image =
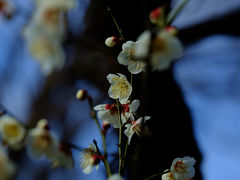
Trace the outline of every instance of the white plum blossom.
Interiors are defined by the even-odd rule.
[[[125,104],[129,98],[131,94],[132,90],[132,86],[131,85],[128,81],[125,75],[118,73],[117,75],[113,74],[108,74],[107,77],[108,80],[111,85],[108,91],[108,95],[112,98],[115,99],[119,99],[119,100],[121,104]]]
[[[118,174],[114,174],[110,176],[109,176],[107,180],[124,180],[124,178]]]
[[[145,62],[139,59],[135,56],[136,47],[138,46],[139,41],[135,42],[131,41],[128,41],[122,45],[122,50],[119,55],[117,59],[120,64],[125,65],[128,67],[129,72],[131,72],[133,74],[137,74],[145,70],[146,64]]]
[[[150,62],[153,69],[159,71],[167,69],[171,64],[172,62],[173,61],[181,57],[183,53],[183,46],[179,39],[171,34],[164,30],[161,31],[160,30],[154,39],[153,38],[152,45],[151,62]]]
[[[51,73],[56,69],[59,69],[63,67],[65,59],[65,55],[63,50],[59,41],[53,38],[47,34],[46,33],[38,32],[39,30],[27,27],[24,30],[24,35],[27,41],[30,53],[37,61],[41,67],[42,71],[45,75],[49,75]]]
[[[140,101],[138,100],[134,100],[131,102],[127,102],[127,103],[122,105],[122,109],[121,114],[122,123],[124,123],[130,120],[130,121],[134,121],[134,115],[135,115],[137,110],[140,105]]]
[[[149,117],[151,116],[145,116],[143,117],[142,117],[138,119],[137,120],[132,122],[125,125],[126,129],[125,129],[124,133],[128,138],[128,144],[130,144],[131,139],[134,133],[135,133],[139,136],[142,132],[142,127],[143,123],[144,123],[151,118]]]
[[[54,132],[50,132],[50,129],[47,120],[43,119],[42,119],[38,122],[36,127],[29,131],[28,140],[27,138],[29,154],[35,158],[39,158],[44,156],[51,161],[52,165],[53,168],[62,167],[68,169],[69,169],[73,168],[74,164],[71,151],[69,147],[59,141],[58,137],[56,136]]]
[[[24,127],[18,120],[11,116],[6,114],[7,115],[3,115],[0,119],[0,133],[2,140],[4,144],[8,145],[13,148],[19,148],[25,143],[23,142],[25,137],[26,131]]]
[[[98,111],[98,116],[102,121],[106,123],[107,122],[113,125],[114,128],[119,128],[118,112],[117,105],[118,104],[111,104],[113,105],[107,104],[101,104],[96,106],[95,105],[94,110]]]
[[[30,155],[36,158],[43,157],[41,156],[46,156],[47,158],[52,159],[55,155],[57,148],[58,144],[58,141],[57,136],[50,132],[49,127],[47,120],[43,119],[41,119],[37,124],[37,126],[36,127],[29,131],[27,142],[28,142],[29,150]]]
[[[174,179],[177,180],[183,180],[190,179],[195,176],[195,171],[194,167],[193,167],[196,161],[194,158],[190,157],[186,156],[188,157],[178,158],[174,159],[174,161],[172,163],[170,170],[173,175]]]
[[[135,57],[140,58],[138,59],[150,57],[149,58],[150,60],[150,64],[153,70],[162,71],[162,70],[166,70],[170,66],[173,61],[181,57],[183,53],[183,46],[179,39],[175,36],[173,34],[173,29],[169,28],[171,29],[166,28],[166,29],[159,31],[152,41],[151,43],[151,32],[149,31],[145,31],[139,36],[138,41],[139,42],[135,50]],[[151,47],[151,53],[150,50],[150,45]]]
[[[65,18],[66,18],[64,14],[69,10],[73,8],[75,4],[76,3],[72,0],[36,0],[36,7],[35,11],[33,15],[32,22],[33,26],[38,27],[36,28],[41,28],[42,31],[52,36],[52,37],[56,37],[61,39],[65,32],[66,26],[65,22],[66,22]]]
[[[90,144],[90,147],[85,149],[84,150],[81,157],[81,166],[83,169],[83,173],[88,174],[90,174],[91,173],[94,166],[95,166],[96,170],[98,169],[98,165],[101,159],[102,158],[98,155],[96,146],[94,144]]]
[[[16,171],[16,167],[15,165],[8,157],[2,146],[0,146],[0,179],[3,180],[8,180],[10,179],[15,175]]]
[[[62,47],[62,42],[64,38],[66,26],[66,12],[75,6],[75,0],[35,0],[36,4],[35,8],[36,7],[30,22],[23,30],[23,34],[29,48],[31,55],[37,60],[40,65],[42,70],[45,75],[49,75],[51,73],[55,70],[63,67],[65,60],[65,54]]]

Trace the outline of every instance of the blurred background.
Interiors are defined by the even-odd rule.
[[[134,76],[134,89],[133,99],[141,99],[141,114],[153,116],[148,125],[153,135],[140,140],[135,137],[130,147],[127,163],[128,169],[127,174],[130,180],[141,179],[169,168],[173,159],[177,157],[192,156],[197,160],[195,180],[227,180],[225,179],[236,180],[240,178],[238,171],[240,167],[240,120],[240,69],[240,29],[237,25],[240,17],[240,0],[190,0],[172,24],[179,28],[179,37],[185,46],[184,56],[173,64],[169,70],[150,73],[148,77],[147,89],[143,91],[142,84],[143,75]],[[29,22],[34,9],[34,3],[30,0],[11,0],[16,9],[11,19],[0,17],[0,104],[20,120],[25,123],[34,124],[41,118],[46,118],[49,122],[52,129],[61,137],[76,145],[85,148],[91,143],[94,137],[100,144],[101,138],[94,123],[90,117],[87,102],[79,102],[75,97],[77,90],[82,88],[87,90],[92,96],[94,100],[94,105],[111,102],[107,95],[109,85],[106,79],[107,74],[120,72],[127,75],[126,69],[117,63],[116,58],[121,50],[121,46],[110,48],[106,47],[104,43],[106,38],[113,35],[118,36],[118,32],[106,8],[108,4],[116,18],[126,39],[135,41],[145,28],[149,28],[148,15],[150,11],[166,1],[147,0],[124,0],[110,1],[76,0],[76,6],[67,13],[67,32],[63,44],[66,60],[64,67],[47,76],[43,74],[38,63],[31,55],[23,37],[23,29]],[[74,170],[50,169],[50,163],[46,159],[34,160],[28,156],[24,149],[11,154],[11,158],[18,164],[17,180],[47,180],[84,179],[102,180],[106,179],[105,171],[102,164],[98,171],[94,170],[90,175],[83,174],[80,165],[80,151],[73,150],[75,165]],[[117,134],[112,128],[107,139],[110,154],[114,154],[117,150]],[[174,7],[178,6],[182,1],[172,0],[169,4]],[[117,166],[115,157],[109,157],[113,167]]]

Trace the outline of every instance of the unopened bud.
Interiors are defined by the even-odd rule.
[[[157,24],[162,21],[162,18],[163,14],[162,16],[163,11],[162,7],[159,7],[155,9],[150,12],[149,17],[150,21],[154,24]]]
[[[50,128],[46,119],[42,119],[38,121],[37,126],[37,127],[47,130],[47,131],[51,129]]]
[[[119,41],[117,37],[113,36],[112,37],[108,37],[105,41],[106,46],[110,47],[114,47],[118,42]]]
[[[104,121],[102,125],[103,129],[107,130],[108,129],[112,126],[111,125],[108,121]]]
[[[76,94],[76,98],[79,100],[83,101],[84,100],[88,97],[88,92],[86,90],[82,89],[80,90],[78,90]]]
[[[166,28],[165,26],[165,31],[174,36],[176,36],[178,33],[178,29],[174,26],[167,26]]]

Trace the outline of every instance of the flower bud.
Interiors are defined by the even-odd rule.
[[[82,89],[78,90],[78,92],[76,93],[76,97],[77,99],[82,101],[86,99],[88,96],[88,92],[86,90]]]
[[[176,36],[178,33],[178,29],[174,26],[167,26],[166,28],[165,26],[165,31],[174,36]]]
[[[160,24],[158,23],[162,21],[163,10],[162,7],[159,7],[155,9],[150,12],[149,17],[150,21],[154,24]]]
[[[38,127],[44,129],[48,131],[50,130],[50,125],[49,127],[48,123],[46,119],[42,119],[38,121],[37,126]]]
[[[102,133],[103,135],[107,135],[106,134],[108,130],[111,126],[111,124],[107,121],[103,121],[102,128],[103,128]]]
[[[104,130],[108,130],[111,126],[111,125],[108,121],[104,121],[102,125],[102,126]]]
[[[110,37],[108,37],[105,41],[106,46],[110,47],[114,47],[118,42],[118,38],[114,36]]]

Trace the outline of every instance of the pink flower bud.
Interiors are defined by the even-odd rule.
[[[163,10],[162,7],[159,7],[155,9],[150,12],[149,17],[150,21],[154,24],[157,24],[160,20],[161,22]]]
[[[86,90],[82,89],[78,90],[78,92],[76,94],[76,98],[79,100],[84,101],[88,96],[88,92]]]
[[[119,41],[117,37],[113,36],[112,37],[108,37],[105,41],[106,46],[110,47],[114,47],[118,42]]]
[[[108,121],[104,121],[102,125],[102,126],[104,130],[108,130],[111,126],[111,125]]]
[[[167,26],[166,28],[165,26],[165,31],[174,36],[176,36],[178,33],[178,29],[174,26]]]

